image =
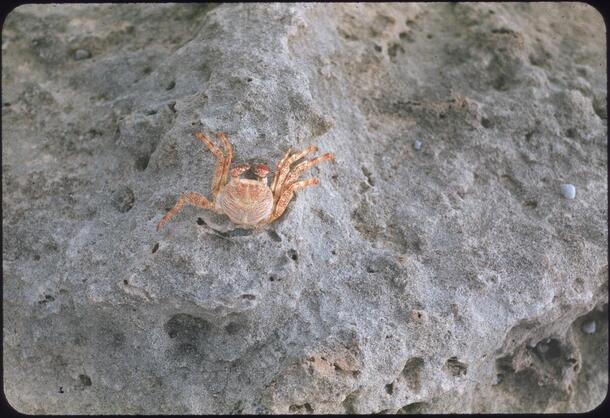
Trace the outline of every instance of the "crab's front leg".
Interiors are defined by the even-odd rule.
[[[193,192],[188,192],[181,195],[178,200],[174,207],[167,212],[161,219],[158,224],[156,229],[159,230],[162,225],[166,222],[178,212],[180,211],[184,204],[188,203],[189,204],[203,208],[208,209],[214,210],[214,206],[206,197],[199,193]]]

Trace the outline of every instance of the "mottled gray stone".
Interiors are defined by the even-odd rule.
[[[584,3],[332,4],[133,4],[25,5],[13,10],[3,25],[2,89],[4,390],[11,405],[27,414],[149,414],[574,412],[594,409],[606,396],[608,380],[607,268],[607,135],[605,29],[601,15]],[[222,216],[188,205],[158,232],[154,226],[184,191],[209,192],[216,159],[191,133],[224,130],[234,146],[235,162],[264,162],[273,167],[290,146],[297,150],[311,144],[336,155],[336,163],[324,162],[302,174],[320,179],[320,184],[300,190],[282,218],[260,231],[238,228]],[[579,198],[568,202],[558,195],[558,176],[579,186]],[[89,50],[92,58],[76,62],[70,51]],[[595,334],[582,333],[581,323],[595,320]],[[412,145],[424,137],[425,145],[418,152]]]

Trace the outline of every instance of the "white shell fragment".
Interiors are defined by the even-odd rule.
[[[574,199],[576,193],[575,186],[571,184],[563,184],[560,186],[562,195],[567,199]]]
[[[91,55],[89,51],[84,49],[79,49],[75,51],[74,55],[74,59],[76,60],[80,60],[87,59],[91,57]]]
[[[588,334],[592,334],[595,333],[596,329],[596,323],[594,320],[590,320],[590,321],[583,322],[581,329],[584,333]]]
[[[422,142],[418,140],[416,140],[413,145],[415,150],[420,150],[422,146]]]

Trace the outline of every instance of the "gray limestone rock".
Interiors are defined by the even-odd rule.
[[[11,12],[2,29],[2,118],[4,389],[10,404],[22,413],[37,414],[561,412],[591,410],[606,397],[608,378],[607,152],[606,51],[603,18],[584,3],[338,4],[140,4],[24,5]],[[155,225],[183,191],[199,191],[208,197],[216,159],[191,133],[224,131],[234,146],[234,162],[266,162],[272,168],[291,146],[297,150],[311,144],[336,155],[336,163],[322,162],[302,175],[321,179],[320,185],[300,189],[281,218],[262,230],[241,229],[209,211],[187,205],[158,232]],[[578,200],[558,197],[557,184],[568,180],[579,186]],[[597,332],[588,334],[582,324],[594,320]],[[88,59],[74,59],[76,50],[88,50]],[[412,146],[423,137],[425,147]]]

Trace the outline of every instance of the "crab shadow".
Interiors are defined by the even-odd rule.
[[[236,227],[227,220],[223,220],[223,222],[211,222],[209,218],[207,222],[202,217],[198,217],[196,222],[205,232],[218,237],[226,239],[251,236],[259,234],[265,231],[265,229],[259,228],[246,228]]]

